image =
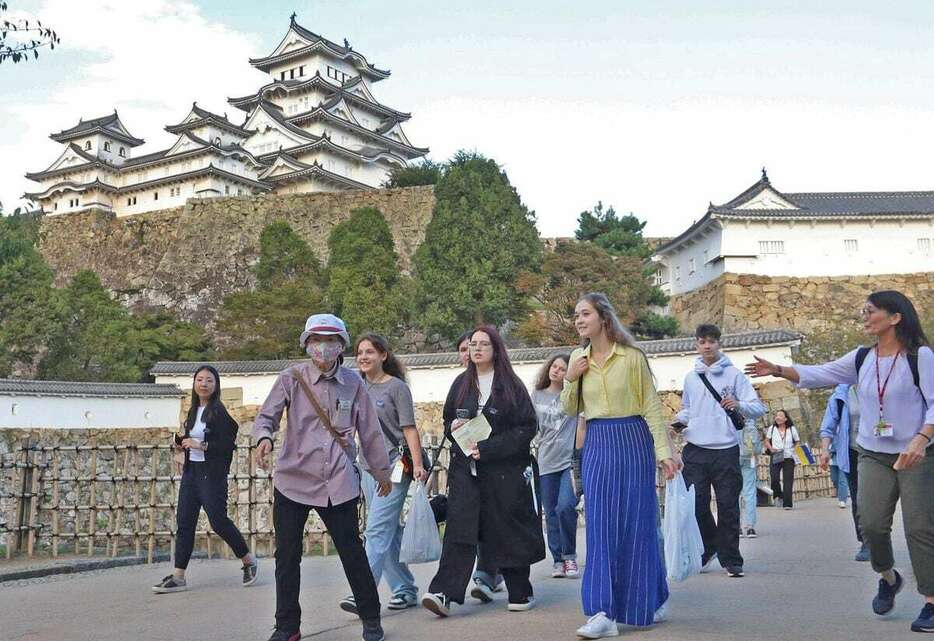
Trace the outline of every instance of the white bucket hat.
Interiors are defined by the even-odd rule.
[[[300,346],[304,348],[307,340],[312,334],[325,335],[336,335],[340,336],[344,344],[345,348],[350,344],[350,337],[346,329],[345,323],[338,317],[332,314],[316,314],[309,317],[305,324],[305,328],[300,338]]]

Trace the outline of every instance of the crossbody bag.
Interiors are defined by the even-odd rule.
[[[305,380],[301,376],[297,370],[290,370],[289,375],[298,382],[308,400],[312,405],[322,423],[331,436],[339,445],[347,457],[352,468],[356,470],[355,461],[355,456],[351,447],[346,438],[334,428],[329,416],[323,409]]]
[[[722,404],[720,407],[724,410],[736,430],[744,430],[746,421],[742,414],[735,409],[730,410],[722,407]],[[719,405],[723,399],[715,389],[705,375],[707,374],[699,373],[697,375]]]

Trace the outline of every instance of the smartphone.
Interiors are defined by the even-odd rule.
[[[687,425],[679,421],[674,421],[676,422],[671,423],[671,427],[675,432],[679,433],[686,429]]]

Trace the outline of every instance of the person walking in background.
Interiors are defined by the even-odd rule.
[[[268,641],[297,641],[301,638],[300,573],[305,525],[311,509],[316,510],[335,544],[363,625],[363,641],[383,641],[384,635],[381,624],[379,596],[359,532],[358,519],[360,476],[355,465],[356,453],[355,440],[359,439],[366,467],[376,480],[376,496],[387,497],[392,489],[389,458],[375,407],[360,376],[342,366],[343,353],[351,341],[343,321],[332,314],[317,314],[308,318],[298,341],[312,360],[282,372],[277,378],[254,423],[255,455],[258,465],[266,471],[270,468],[270,455],[283,412],[288,408],[286,424],[273,478],[274,494],[273,511],[276,551],[276,629]]]
[[[587,420],[582,465],[584,491],[586,498],[586,560],[582,585],[582,606],[588,621],[576,631],[579,636],[590,639],[619,636],[618,624],[652,626],[657,611],[667,602],[669,594],[658,537],[658,503],[656,489],[656,465],[661,464],[666,478],[673,479],[679,468],[670,449],[668,431],[647,359],[618,318],[605,293],[590,293],[581,298],[575,308],[575,325],[584,346],[573,351],[561,399],[568,416],[583,413]]]
[[[692,371],[685,376],[681,409],[677,415],[677,421],[687,427],[681,432],[686,444],[682,451],[684,481],[688,488],[695,487],[695,513],[704,543],[702,562],[705,566],[717,558],[729,577],[744,577],[743,558],[739,549],[740,518],[739,499],[743,483],[740,461],[739,437],[747,422],[765,414],[765,409],[750,382],[720,350],[721,331],[716,325],[702,324],[696,328],[695,336],[698,355]],[[716,520],[711,511],[711,486],[716,496],[717,514]]]
[[[366,552],[374,580],[378,586],[381,577],[386,577],[392,596],[388,603],[388,609],[400,610],[417,606],[417,587],[407,565],[399,561],[403,528],[400,523],[404,505],[412,479],[423,482],[429,476],[424,466],[420,436],[415,424],[415,410],[411,392],[405,381],[405,368],[391,350],[387,340],[379,334],[367,333],[358,338],[354,349],[358,369],[370,398],[374,402],[393,471],[391,492],[385,497],[377,495],[378,481],[369,471],[363,474],[363,490],[368,509],[364,536]],[[340,601],[340,608],[358,615],[355,599],[351,594]]]
[[[183,449],[185,457],[176,510],[177,531],[174,559],[175,571],[153,587],[153,592],[160,594],[187,590],[186,570],[194,547],[195,535],[200,509],[204,508],[213,531],[225,541],[242,563],[242,586],[248,587],[257,581],[258,562],[250,552],[244,538],[227,513],[228,491],[228,477],[239,427],[220,400],[221,387],[219,374],[213,366],[203,365],[194,373],[190,407],[184,425],[183,433],[174,437],[175,445]]]
[[[765,447],[771,458],[770,470],[771,486],[776,505],[780,505],[786,510],[791,510],[793,506],[793,496],[795,465],[795,449],[800,441],[800,436],[792,420],[785,410],[778,410],[774,416],[773,424],[767,429]]]
[[[740,465],[742,477],[742,489],[740,495],[740,537],[752,539],[757,538],[758,534],[756,529],[757,521],[758,465],[758,457],[763,451],[762,440],[758,428],[753,420],[747,420],[744,428],[739,435]]]
[[[856,561],[864,562],[869,561],[869,547],[861,532],[858,513],[858,489],[859,485],[857,439],[859,423],[859,404],[856,395],[856,386],[842,384],[836,387],[827,404],[820,431],[822,441],[821,468],[827,470],[830,465],[832,479],[834,467],[845,475],[845,479],[838,479],[835,483],[847,488],[849,494],[855,531],[860,547],[855,556]],[[834,453],[832,458],[828,453],[829,449]],[[836,467],[830,464],[835,461]]]
[[[471,360],[466,371],[455,378],[442,410],[446,433],[449,439],[471,419],[482,413],[492,429],[491,434],[465,453],[455,441],[451,447],[447,522],[438,569],[421,601],[423,606],[440,617],[449,617],[452,603],[462,604],[471,575],[478,543],[482,542],[489,561],[497,566],[504,577],[508,594],[508,611],[516,612],[528,611],[535,605],[529,567],[546,556],[530,448],[536,429],[535,411],[524,385],[512,369],[504,342],[494,327],[482,326],[472,333],[470,339]]]
[[[934,492],[934,452],[929,446],[934,435],[934,357],[914,306],[904,294],[889,290],[870,293],[862,311],[864,330],[876,339],[873,347],[861,347],[832,362],[811,366],[780,366],[758,358],[746,370],[757,376],[771,375],[784,378],[803,388],[814,388],[845,384],[856,386],[860,412],[857,445],[859,449],[859,528],[870,549],[870,560],[873,570],[880,574],[877,593],[872,602],[873,613],[886,615],[895,607],[895,598],[904,585],[904,579],[895,567],[891,536],[894,512],[899,499],[911,563],[919,592],[924,595],[925,603],[919,615],[911,624],[911,631],[934,633]]]
[[[578,517],[577,508],[578,499],[572,483],[572,471],[577,421],[577,416],[566,413],[560,399],[569,359],[569,354],[556,354],[549,359],[541,369],[531,396],[538,420],[537,450],[542,500],[546,521],[548,546],[552,556],[553,565],[552,578],[579,578],[576,549]]]

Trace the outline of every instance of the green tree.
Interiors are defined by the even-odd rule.
[[[442,164],[433,162],[427,158],[420,162],[406,167],[395,166],[391,169],[388,177],[381,186],[389,188],[428,185],[436,185],[442,176],[444,168]]]
[[[474,153],[460,152],[450,162],[435,189],[436,205],[423,242],[414,255],[414,267],[421,321],[427,327],[452,340],[466,328],[482,322],[498,325],[507,320],[523,317],[526,305],[523,295],[517,290],[516,279],[520,272],[538,270],[543,249],[535,225],[535,216],[525,206],[503,170],[492,160]]]
[[[633,256],[644,259],[653,253],[643,238],[643,232],[646,222],[640,220],[632,214],[619,217],[612,206],[605,210],[601,201],[591,210],[582,212],[578,218],[578,228],[575,235],[578,240],[589,241],[605,249],[613,255]]]
[[[319,262],[310,246],[284,222],[274,222],[266,227],[260,237],[260,258],[254,269],[258,284],[254,290],[233,293],[225,298],[217,320],[221,358],[236,360],[282,359],[300,357],[303,353],[298,343],[299,330],[309,314],[321,307],[323,300],[322,274]]]
[[[574,308],[580,297],[587,292],[602,291],[609,297],[623,322],[632,325],[639,319],[647,317],[648,307],[653,302],[654,288],[645,277],[641,259],[630,256],[614,256],[601,247],[585,242],[560,243],[553,252],[546,253],[540,271],[527,271],[520,275],[518,282],[519,290],[535,302],[535,309],[520,323],[518,334],[529,343],[551,345],[568,345],[577,343],[579,339],[573,323]],[[653,325],[653,330],[677,333],[677,322],[661,328]]]
[[[405,306],[403,296],[409,288],[404,284],[392,235],[386,220],[376,208],[355,209],[349,218],[333,227],[328,241],[329,251],[327,300],[333,311],[344,319],[352,335],[364,331],[373,331],[389,336],[399,335],[404,318]]]
[[[59,292],[57,310],[58,327],[48,343],[48,351],[39,366],[40,378],[58,380],[132,382],[140,380],[145,374],[139,364],[133,339],[136,332],[133,321],[128,311],[112,299],[96,274],[88,269],[77,272],[67,287]]]

